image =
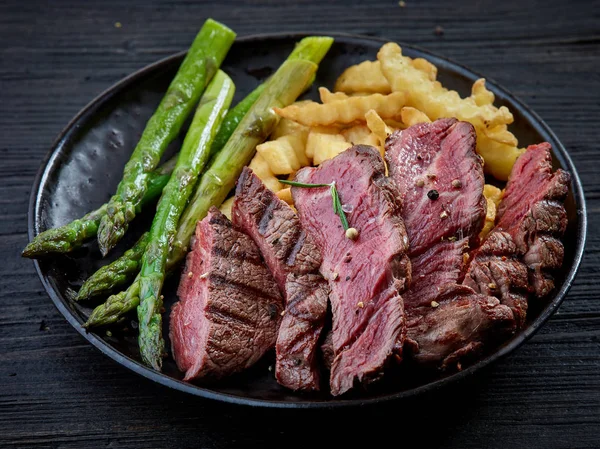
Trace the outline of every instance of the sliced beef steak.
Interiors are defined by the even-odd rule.
[[[275,344],[282,305],[282,299],[274,280],[264,263],[257,247],[249,237],[234,229],[230,221],[213,206],[205,219],[198,223],[196,230],[196,239],[187,260],[178,291],[180,301],[171,309],[170,334],[173,355],[180,370],[185,372],[185,380],[199,379],[214,380],[242,370],[254,364]]]
[[[451,119],[440,119],[435,122],[416,125],[391,135],[386,143],[386,158],[390,175],[399,188],[402,214],[410,241],[409,255],[412,267],[412,284],[403,296],[408,323],[408,341],[414,358],[419,361],[445,367],[473,357],[484,345],[498,334],[504,335],[515,327],[511,312],[496,299],[479,295],[470,288],[458,285],[463,277],[466,251],[479,244],[478,235],[485,219],[486,203],[483,194],[484,178],[481,158],[475,153],[475,132],[471,124]]]
[[[461,363],[473,361],[478,357],[486,344],[501,341],[515,329],[511,309],[499,304],[498,298],[475,293],[471,288],[462,285],[450,284],[440,292],[436,300],[440,305],[417,313],[408,314],[408,328],[407,345],[415,361],[422,365],[434,365],[444,369],[457,366],[460,370]]]
[[[402,213],[410,243],[410,256],[413,257],[431,249],[432,245],[448,239],[457,240],[468,239],[469,246],[474,247],[478,245],[478,234],[484,222],[486,210],[486,202],[483,194],[484,178],[481,158],[475,153],[475,130],[471,124],[453,119],[441,119],[431,123],[418,124],[402,131],[397,131],[388,138],[385,155],[390,176],[398,186],[401,193]]]
[[[496,297],[511,309],[519,328],[525,324],[527,308],[528,286],[528,276],[527,269],[521,261],[515,244],[510,234],[502,231],[493,230],[479,248],[473,254],[463,284],[470,287],[475,291],[482,294]]]
[[[286,280],[289,273],[302,274],[318,272],[322,260],[320,251],[301,226],[297,215],[289,205],[277,197],[273,192],[266,188],[260,179],[246,166],[238,179],[235,198],[232,210],[232,220],[235,226],[241,229],[255,241],[281,290],[284,290]]]
[[[280,326],[276,348],[276,377],[280,384],[294,390],[319,390],[318,342],[325,320],[329,290],[328,284],[318,272],[321,262],[321,254],[311,237],[304,231],[296,214],[289,205],[278,198],[273,192],[266,188],[262,182],[249,168],[244,168],[238,181],[232,213],[233,224],[251,237],[259,248],[285,299],[285,313]]]
[[[554,287],[553,272],[563,264],[564,248],[559,239],[567,228],[567,216],[563,204],[568,192],[570,181],[570,174],[560,169],[552,173],[551,145],[547,143],[529,146],[527,151],[517,159],[512,171],[504,194],[498,210],[496,229],[507,232],[515,242],[517,249],[529,271],[529,281],[537,297],[545,297]]]
[[[435,300],[442,288],[447,285],[457,283],[463,269],[463,256],[468,239],[452,241],[445,240],[431,245],[429,249],[419,255],[411,256],[412,276],[412,283],[410,287],[403,295],[406,311],[424,306],[430,306],[432,301]]]
[[[339,395],[353,387],[355,381],[367,383],[382,376],[385,365],[392,356],[400,354],[405,333],[405,320],[401,294],[410,281],[410,264],[407,256],[408,238],[399,212],[398,191],[385,174],[384,162],[375,148],[358,145],[350,148],[333,159],[326,161],[316,168],[303,168],[296,174],[296,182],[322,184],[335,182],[350,226],[358,230],[358,237],[354,240],[347,238],[339,217],[333,212],[330,188],[292,188],[292,195],[303,226],[312,236],[323,256],[321,272],[328,281],[331,288],[330,298],[333,318],[332,341],[335,357],[331,368],[330,383],[332,394]]]
[[[320,389],[320,383],[319,348],[318,344],[324,326],[329,295],[329,285],[319,273],[298,275],[291,273],[288,277],[285,289],[287,301],[285,312],[280,325],[276,346],[276,378],[280,384],[290,389],[307,391]]]

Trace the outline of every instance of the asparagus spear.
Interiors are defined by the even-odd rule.
[[[273,110],[274,107],[284,107],[292,103],[304,90],[316,72],[319,63],[333,42],[331,37],[308,37],[299,42],[296,48],[267,83],[265,90],[241,122],[223,149],[216,157],[211,166],[202,176],[193,198],[181,217],[177,233],[169,259],[169,264],[176,264],[184,257],[197,222],[205,217],[210,207],[221,203],[233,187],[243,167],[249,163],[254,154],[256,146],[266,139],[280,120]]]
[[[139,305],[139,274],[129,288],[125,291],[123,291],[109,297],[105,303],[95,308],[90,315],[83,327],[87,329],[93,327],[105,326],[119,322],[124,315],[135,308]]]
[[[102,254],[106,255],[124,235],[130,222],[140,210],[141,201],[147,189],[149,173],[154,170],[168,144],[174,139],[208,83],[222,62],[235,38],[235,33],[224,25],[210,19],[205,22],[195,39],[179,69],[157,109],[147,123],[142,135],[129,161],[125,166],[123,176],[116,193],[108,203],[106,215],[101,218],[98,233],[98,242]]]
[[[238,125],[250,108],[256,101],[265,88],[266,84],[264,82],[258,86],[232,109],[228,111],[218,132],[213,141],[211,148],[210,156],[214,157],[225,145]]]
[[[140,238],[135,245],[112,263],[104,266],[87,279],[80,289],[76,298],[77,301],[89,299],[94,296],[98,296],[115,288],[126,283],[131,277],[139,272],[142,257],[147,246],[149,233],[145,232]]]
[[[78,300],[84,299],[104,293],[124,284],[128,281],[139,271],[141,259],[141,255],[145,248],[145,241],[143,248],[139,248],[141,252],[137,251],[127,251],[118,259],[106,267],[103,267],[95,273],[87,280],[79,291]],[[264,89],[265,85],[264,82],[254,90],[233,108],[228,111],[211,146],[210,156],[212,157],[220,151],[227,141],[241,120],[253,104]],[[170,165],[169,176],[176,162],[176,158],[169,161]],[[168,180],[168,176],[160,187],[160,193]],[[137,247],[143,242],[139,241]],[[97,316],[103,316],[99,312]]]
[[[149,233],[148,243],[142,259],[139,282],[140,286],[140,303],[138,307],[139,335],[138,340],[143,361],[157,370],[161,370],[164,341],[162,337],[162,298],[161,293],[166,273],[166,263],[170,244],[177,231],[177,224],[186,204],[192,193],[197,179],[209,158],[213,140],[231,103],[235,87],[230,78],[223,72],[219,70],[210,83],[201,99],[190,128],[183,143],[173,175],[165,187]]]
[[[303,39],[273,77],[266,82],[270,85],[261,95],[261,104],[257,101],[245,115],[243,122],[236,129],[227,144],[212,161],[210,166],[201,178],[195,194],[180,220],[176,239],[178,243],[171,251],[167,264],[168,271],[176,266],[184,257],[197,221],[205,216],[210,206],[219,204],[231,189],[243,167],[252,157],[256,144],[242,145],[245,139],[255,141],[256,130],[264,132],[258,140],[267,138],[277,122],[268,126],[266,118],[271,117],[271,107],[266,105],[291,104],[302,91],[309,81],[314,78],[316,67],[332,44],[333,39],[325,37],[311,37]],[[139,284],[136,279],[127,292],[111,296],[105,303],[98,306],[89,317],[85,327],[89,328],[113,324],[139,304],[139,298],[135,295],[139,290]],[[288,65],[286,63],[295,59],[300,53],[305,59],[300,62]],[[237,167],[231,170],[228,165],[230,161]],[[308,48],[314,48],[314,53],[304,52]],[[187,217],[185,226],[183,216]],[[294,75],[295,69],[299,72]],[[281,101],[285,97],[286,102]]]
[[[100,220],[106,213],[107,203],[79,219],[77,219],[63,226],[45,231],[36,236],[26,247],[22,252],[22,256],[32,258],[43,256],[52,253],[68,253],[79,247],[87,240],[96,236]],[[176,162],[176,156],[157,169],[149,176],[148,189],[142,200],[142,206],[154,201],[162,192],[163,188],[169,179]]]

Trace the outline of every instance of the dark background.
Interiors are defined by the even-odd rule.
[[[490,1],[407,0],[404,8],[396,1],[363,2],[356,0],[329,2],[322,0],[205,2],[190,0],[168,1],[22,1],[0,1],[0,252],[4,260],[0,265],[0,447],[160,447],[319,446],[325,442],[335,445],[403,446],[480,448],[485,447],[600,447],[600,305],[596,288],[600,266],[600,152],[597,139],[600,108],[600,2],[556,0],[532,1]],[[124,76],[152,62],[186,48],[206,17],[224,21],[240,35],[284,31],[345,32],[378,36],[422,46],[468,66],[507,87],[542,116],[565,144],[576,164],[585,187],[590,224],[586,255],[576,282],[560,310],[535,337],[510,356],[463,385],[411,401],[344,411],[283,411],[246,408],[189,397],[154,384],[122,368],[95,350],[60,316],[45,293],[30,261],[18,257],[27,240],[27,207],[33,179],[48,148],[63,126],[91,99]]]

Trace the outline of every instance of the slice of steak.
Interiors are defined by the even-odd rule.
[[[235,226],[242,230],[252,238],[260,249],[267,264],[282,291],[289,273],[301,274],[318,272],[321,262],[321,253],[317,247],[301,226],[297,215],[289,205],[280,199],[270,190],[263,183],[249,168],[245,167],[237,182],[236,193],[232,210],[232,220]]]
[[[276,368],[275,375],[280,384],[290,389],[307,391],[320,389],[320,372],[318,352],[318,344],[325,321],[329,292],[329,285],[320,274],[304,274],[298,275],[290,273],[287,280],[285,293],[287,298],[285,312],[280,325],[276,346]]]
[[[560,169],[553,173],[552,168],[551,146],[547,143],[540,144],[529,146],[526,152],[518,158],[512,170],[502,201],[498,209],[496,228],[511,235],[523,260],[529,270],[529,281],[537,297],[545,297],[554,287],[553,272],[563,264],[564,248],[560,240],[567,227],[567,215],[563,204],[568,192],[570,181],[570,174]]]
[[[486,345],[501,341],[514,332],[514,322],[511,310],[507,307],[500,304],[497,298],[476,293],[470,288],[462,285],[450,284],[440,292],[436,300],[439,305],[417,313],[409,314],[408,325],[407,347],[416,362],[422,365],[433,365],[443,369],[454,367],[460,369],[462,363],[473,361],[480,355]]]
[[[312,236],[324,257],[320,272],[329,282],[331,289],[330,298],[333,318],[332,340],[335,357],[331,368],[330,383],[332,394],[339,395],[351,389],[356,381],[366,384],[382,376],[386,364],[393,355],[400,356],[405,334],[405,320],[401,294],[410,281],[410,263],[406,255],[408,241],[404,225],[399,214],[398,192],[385,173],[384,163],[377,150],[371,147],[358,145],[323,163],[319,167],[301,169],[296,176],[296,182],[318,184],[335,183],[350,225],[359,231],[356,240],[347,238],[339,217],[334,212],[329,188],[292,188],[292,195],[303,226]]]
[[[416,125],[402,131],[395,132],[387,139],[385,156],[388,166],[390,176],[398,186],[401,194],[402,212],[410,243],[410,254],[411,258],[424,252],[443,240],[461,240],[466,237],[471,248],[478,245],[478,235],[483,225],[486,212],[486,202],[483,194],[484,178],[481,158],[475,152],[475,130],[471,124],[448,118]]]
[[[426,251],[416,256],[411,256],[412,278],[411,286],[403,295],[406,311],[420,307],[429,306],[435,300],[444,286],[457,283],[463,269],[463,255],[469,239],[465,238],[460,240],[452,241],[445,240],[434,244]]]
[[[419,124],[391,135],[386,143],[386,158],[390,175],[400,189],[401,211],[410,241],[409,255],[412,267],[412,285],[403,295],[407,318],[409,344],[415,359],[445,368],[472,357],[498,334],[504,335],[515,327],[510,310],[496,299],[478,295],[470,288],[459,285],[465,272],[466,252],[479,243],[478,235],[483,225],[486,211],[486,203],[483,193],[484,179],[482,161],[475,151],[475,131],[471,124],[453,119],[441,119],[431,123]]]
[[[262,182],[247,166],[238,180],[235,199],[232,209],[232,218],[234,225],[250,236],[258,246],[266,263],[277,282],[285,301],[285,314],[280,326],[276,347],[276,364],[275,375],[281,385],[294,390],[319,390],[320,384],[319,376],[318,345],[319,337],[325,321],[329,291],[329,286],[318,272],[321,262],[321,254],[311,237],[304,231],[296,214],[288,204],[278,198],[273,192],[266,188]]]
[[[226,217],[213,207],[196,228],[196,239],[188,256],[178,291],[180,301],[171,309],[170,334],[173,356],[180,370],[185,372],[185,380],[201,379],[216,380],[249,367],[261,358],[275,344],[282,305],[282,299],[274,280],[264,263],[257,247],[249,237],[235,229]]]
[[[528,290],[528,276],[527,269],[521,261],[515,244],[510,234],[497,230],[493,230],[482,244],[473,254],[463,284],[470,287],[475,291],[484,295],[495,296],[512,310],[518,328],[523,327],[526,319]]]

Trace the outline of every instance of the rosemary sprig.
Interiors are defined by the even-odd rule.
[[[294,181],[284,180],[280,180],[281,183],[289,185],[294,187],[307,188],[312,188],[329,187],[332,200],[332,204],[334,213],[339,216],[341,222],[344,230],[345,231],[349,230],[349,226],[347,218],[342,208],[342,203],[339,194],[337,190],[335,180],[328,184],[320,184],[302,183]]]

